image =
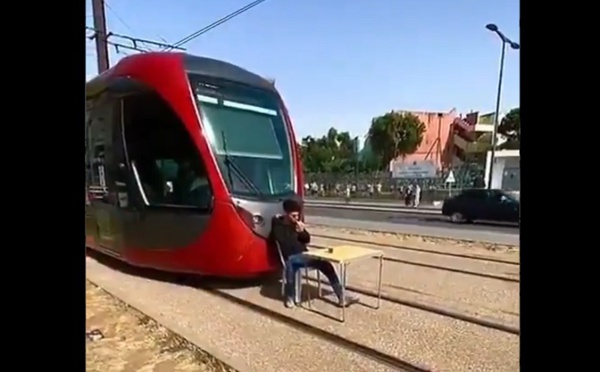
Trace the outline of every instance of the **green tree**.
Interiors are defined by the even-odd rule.
[[[369,157],[365,157],[367,158],[361,160],[359,164],[359,172],[370,172],[379,171],[385,168],[382,165],[381,157],[379,156],[371,156]]]
[[[367,138],[362,149],[360,151],[358,155],[359,159],[359,172],[371,172],[378,171],[382,170],[382,164],[381,155],[374,153],[372,146],[369,139]]]
[[[330,128],[326,134],[320,138],[315,138],[311,136],[304,137],[301,144],[302,150],[302,161],[306,172],[352,172],[355,166],[356,152],[355,139],[352,138],[348,132],[339,132],[334,128]]]
[[[414,114],[402,112],[391,111],[372,120],[368,135],[374,154],[380,158],[382,163],[381,168],[386,168],[390,161],[400,156],[404,157],[415,152],[421,143],[423,139],[426,129],[425,125]]]
[[[520,108],[514,108],[504,117],[498,127],[498,133],[504,135],[508,140],[499,147],[501,149],[520,149]]]

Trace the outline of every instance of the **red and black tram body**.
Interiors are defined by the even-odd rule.
[[[237,278],[251,277],[272,271],[277,264],[266,246],[271,217],[282,212],[282,200],[293,197],[303,198],[302,170],[291,121],[284,104],[273,84],[258,75],[226,62],[179,53],[145,53],[124,58],[109,70],[89,81],[86,89],[86,246],[116,257],[134,265],[170,271]]]

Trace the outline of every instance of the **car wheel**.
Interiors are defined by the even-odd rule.
[[[464,217],[461,213],[457,212],[454,212],[450,217],[451,222],[456,223],[461,223],[465,222],[465,218]]]

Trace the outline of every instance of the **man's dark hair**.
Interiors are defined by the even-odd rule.
[[[298,201],[293,199],[288,199],[283,202],[283,208],[286,213],[299,212],[303,211],[302,210],[302,206],[301,202]]]

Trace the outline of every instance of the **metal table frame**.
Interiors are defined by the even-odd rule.
[[[377,301],[375,306],[371,306],[360,301],[359,303],[377,310],[381,307],[382,276],[383,270],[383,258],[384,256],[382,252],[375,251],[374,253],[358,257],[351,260],[343,261],[337,261],[331,260],[318,256],[309,255],[310,258],[326,261],[338,265],[339,271],[340,282],[342,289],[342,296],[341,317],[339,320],[343,323],[346,319],[346,308],[345,303],[346,297],[347,271],[349,264],[355,261],[374,257],[379,259],[379,270],[377,284]],[[320,274],[317,278],[319,289],[318,298],[320,298],[321,293],[320,285],[321,283]],[[309,307],[312,307],[312,299],[310,296],[310,291],[307,291]],[[305,267],[305,281],[308,285],[309,280],[308,271]]]

